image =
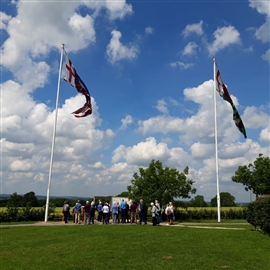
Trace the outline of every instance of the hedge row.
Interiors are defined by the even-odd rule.
[[[45,208],[39,209],[31,208],[27,207],[17,208],[9,208],[4,212],[0,212],[0,218],[1,222],[6,222],[27,221],[43,221],[45,216]],[[217,210],[197,209],[199,210],[175,210],[175,218],[178,220],[214,220],[218,219],[218,215]],[[242,209],[234,209],[232,208],[228,210],[224,210],[220,211],[220,215],[221,219],[247,219],[247,208],[243,207]],[[49,209],[49,216],[48,220],[58,220],[62,218],[62,214],[55,214],[55,208],[51,207]],[[163,220],[167,220],[165,215],[163,212]],[[151,214],[149,210],[148,215],[150,218]]]
[[[217,210],[197,209],[199,210],[176,210],[175,213],[175,218],[179,220],[211,220],[218,219],[218,214]],[[220,218],[223,219],[246,219],[247,215],[247,209],[248,208],[244,207],[240,209],[234,209],[232,208],[228,210],[224,210],[220,211]]]
[[[247,217],[247,221],[254,226],[255,230],[258,226],[264,233],[270,235],[270,194],[269,196],[261,197],[256,200],[248,205]]]
[[[3,222],[11,222],[30,221],[43,221],[45,216],[45,207],[41,209],[40,208],[38,209],[30,207],[20,207],[22,208],[14,207],[8,207],[6,211],[4,211],[0,212],[0,221]],[[49,214],[53,213],[55,208],[54,206],[50,206],[48,210]]]

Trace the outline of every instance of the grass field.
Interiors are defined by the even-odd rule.
[[[108,269],[155,270],[160,269],[184,269],[188,270],[205,269],[209,270],[213,269],[262,270],[270,269],[270,258],[269,254],[270,240],[268,236],[252,230],[252,226],[234,224],[233,228],[242,228],[242,230],[226,230],[211,228],[197,228],[173,226],[128,225],[70,225],[59,226],[44,226],[0,227],[1,239],[1,270],[18,269],[38,270],[55,269],[99,270]]]

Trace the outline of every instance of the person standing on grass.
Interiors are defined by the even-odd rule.
[[[175,220],[175,214],[174,207],[172,203],[173,202],[169,202],[169,203],[171,210],[171,225],[173,225],[173,220]]]
[[[119,202],[116,203],[117,207],[116,219],[118,224],[120,223],[121,208]]]
[[[105,224],[108,224],[109,222],[109,210],[108,203],[105,203],[102,209],[103,215],[103,225],[105,221]]]
[[[141,225],[143,221],[146,225],[147,223],[147,207],[144,202],[142,198],[140,201],[139,208],[139,212],[140,220],[139,224]]]
[[[169,204],[168,203],[165,209],[165,212],[167,221],[167,225],[172,225],[172,212],[171,208]]]
[[[62,212],[64,216],[64,222],[67,223],[68,223],[68,219],[70,215],[70,206],[68,201],[65,201],[63,207]]]
[[[130,206],[130,221],[131,225],[132,223],[136,223],[136,213],[137,205],[135,201],[133,199],[132,202]]]
[[[102,214],[103,216],[102,207],[103,209],[102,203],[100,200],[97,206],[98,216],[98,221],[101,222],[102,220]]]
[[[155,204],[157,211],[158,216],[157,217],[157,222],[158,224],[162,222],[162,219],[161,208],[158,200],[155,200]]]
[[[96,207],[94,203],[94,201],[91,202],[90,211],[90,223],[94,224],[94,219],[95,215]]]
[[[126,223],[126,203],[123,198],[120,204],[121,212],[121,221],[122,223]]]
[[[118,208],[115,202],[113,202],[112,209],[111,208],[112,218],[112,223],[115,224],[116,224],[116,220],[118,211]]]
[[[84,207],[84,223],[85,225],[89,225],[90,223],[90,206],[89,201],[86,201],[86,203]]]
[[[151,205],[152,224],[154,226],[156,226],[158,224],[157,219],[157,215],[158,215],[156,206],[155,205],[152,201],[150,205]]]
[[[81,216],[81,208],[82,206],[79,199],[73,208],[74,213],[75,217],[75,224],[80,224]]]

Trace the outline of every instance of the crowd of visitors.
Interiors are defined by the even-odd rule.
[[[147,218],[148,208],[142,199],[137,203],[133,200],[129,203],[123,199],[119,202],[113,202],[112,206],[107,202],[103,203],[99,200],[96,205],[93,201],[90,204],[88,200],[83,207],[79,199],[72,209],[73,215],[73,220],[75,224],[80,224],[82,220],[85,225],[94,224],[95,222],[95,216],[98,223],[109,224],[111,217],[112,221],[112,224],[126,223],[137,224],[147,224]],[[157,199],[155,202],[151,202],[151,208],[152,226],[160,225],[162,221],[162,209]],[[174,207],[171,201],[163,208],[165,216],[167,221],[167,225],[173,225],[174,215]],[[63,210],[62,210],[64,222],[68,224],[68,219],[70,215],[70,206],[68,201],[64,201]]]

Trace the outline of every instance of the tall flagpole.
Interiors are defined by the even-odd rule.
[[[213,58],[214,66],[214,103],[214,109],[215,127],[215,145],[216,163],[216,172],[217,190],[217,206],[218,218],[218,222],[220,222],[220,200],[219,183],[219,174],[218,157],[218,150],[217,133],[217,120],[216,103],[216,66],[216,60],[217,59]]]
[[[50,164],[49,175],[48,185],[47,194],[46,204],[45,215],[45,220],[43,221],[47,222],[48,218],[49,203],[50,193],[51,178],[53,162],[54,150],[55,141],[56,129],[57,120],[58,110],[58,104],[60,88],[61,79],[62,67],[62,63],[64,48],[64,44],[62,44],[62,48],[61,52],[60,63],[59,71],[58,82],[57,92],[56,101],[55,118],[52,143],[51,154]]]

